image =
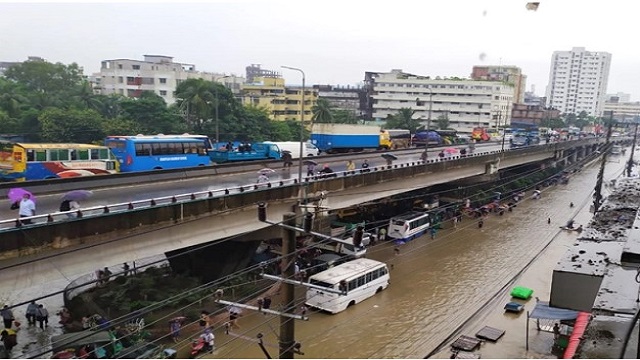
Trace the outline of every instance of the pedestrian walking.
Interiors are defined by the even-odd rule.
[[[125,277],[128,276],[130,268],[130,267],[127,262],[123,263],[123,268],[122,266],[123,272],[123,274]]]
[[[7,329],[11,328],[12,324],[12,323],[15,319],[12,310],[5,304],[2,310],[0,310],[0,314],[2,318],[4,323],[4,327]]]
[[[38,307],[39,306],[33,301],[27,306],[26,315],[25,313],[26,317],[29,326],[37,324],[36,323],[36,315]]]
[[[395,255],[399,255],[400,254],[400,250],[399,246],[395,246],[394,249],[394,251]]]
[[[574,207],[574,203],[572,201],[570,204],[570,208],[573,208]]]
[[[263,173],[259,175],[257,180],[257,184],[268,183],[269,181],[269,177],[265,174]]]
[[[454,228],[455,229],[457,228],[458,218],[458,216],[454,216],[452,219]]]
[[[547,222],[549,224],[551,224],[551,219],[552,218],[548,217]]]
[[[435,226],[430,228],[430,235],[432,240],[435,239],[437,230]]]
[[[557,340],[559,338],[560,334],[560,328],[558,323],[555,323],[553,327],[554,339],[555,340]]]
[[[209,314],[207,311],[203,310],[201,312],[199,323],[200,327],[205,329],[209,327],[210,319]]]
[[[348,171],[352,171],[356,169],[355,164],[352,160],[348,160],[346,166],[346,170]]]
[[[316,165],[312,163],[309,163],[307,166],[307,176],[313,176],[315,172],[315,169]]]
[[[181,324],[179,320],[174,320],[170,322],[170,326],[171,336],[175,344],[179,342],[180,331],[181,329]]]
[[[19,217],[21,218],[35,216],[36,214],[36,209],[34,201],[31,199],[29,194],[24,194],[22,199],[19,205]],[[26,220],[21,220],[21,224],[32,224],[31,218]]]
[[[9,327],[7,328],[6,328],[0,332],[0,340],[3,344],[6,352],[7,358],[8,356],[11,351],[17,344],[17,331]]]
[[[106,284],[109,280],[112,273],[107,266],[103,270],[103,275],[104,283]]]
[[[42,305],[44,304],[39,304],[38,307],[36,314],[36,319],[39,323],[39,327],[44,330],[45,327],[48,327],[48,319],[49,315],[48,310]]]
[[[478,228],[482,228],[484,223],[482,218],[480,218],[478,222]]]

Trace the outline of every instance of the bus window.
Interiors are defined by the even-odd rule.
[[[136,156],[150,156],[151,154],[151,148],[150,144],[146,144],[138,143],[136,144],[135,145],[135,150]]]
[[[47,155],[45,150],[36,150],[35,153],[35,161],[47,161]]]
[[[78,160],[77,150],[70,150],[70,159],[73,160]]]
[[[78,150],[78,156],[80,160],[88,160],[89,158],[89,151],[87,150]]]
[[[151,144],[152,150],[152,154],[155,155],[162,155],[166,154],[166,152],[164,148],[166,145],[167,144],[157,143],[153,143]]]
[[[110,153],[108,149],[99,149],[99,159],[101,159],[106,160],[111,159]]]
[[[90,157],[93,161],[94,160],[100,159],[99,152],[99,150],[97,149],[90,149]]]
[[[35,155],[34,150],[29,149],[27,150],[26,151],[27,156],[27,161],[30,162],[34,161]]]

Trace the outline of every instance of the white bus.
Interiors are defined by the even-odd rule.
[[[387,236],[398,241],[408,241],[420,236],[430,227],[430,216],[427,212],[411,211],[404,214],[394,217],[390,219],[389,227],[387,232]]]
[[[360,258],[333,267],[314,275],[309,278],[309,284],[317,286],[345,292],[347,294],[339,294],[331,292],[323,291],[317,288],[308,288],[306,295],[306,305],[317,309],[326,311],[332,314],[340,312],[351,306],[364,300],[387,288],[390,278],[388,269],[386,264],[381,262],[365,258]]]

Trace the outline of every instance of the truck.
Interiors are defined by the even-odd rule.
[[[312,126],[311,143],[318,147],[321,151],[329,154],[347,152],[356,152],[366,150],[388,149],[391,148],[391,141],[388,132],[382,131],[380,126],[339,124],[315,124]]]
[[[280,160],[282,156],[281,150],[276,144],[270,143],[256,143],[252,144],[248,144],[240,146],[231,150],[221,149],[213,150],[209,151],[209,156],[212,162],[217,163],[262,160]]]
[[[264,144],[274,144],[278,146],[281,152],[286,151],[292,154],[292,159],[300,158],[300,142],[291,141],[289,142],[277,142],[265,141]],[[320,154],[320,150],[316,146],[309,142],[303,142],[303,157],[308,157],[317,156]]]

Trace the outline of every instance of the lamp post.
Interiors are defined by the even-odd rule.
[[[304,151],[303,147],[304,137],[304,112],[305,90],[305,74],[303,70],[298,68],[286,66],[281,66],[282,68],[297,71],[301,73],[302,77],[302,86],[301,109],[301,114],[300,119],[301,117],[299,140],[300,141],[299,148],[300,152],[299,157],[298,181],[301,187],[302,185],[302,177],[303,157]]]

